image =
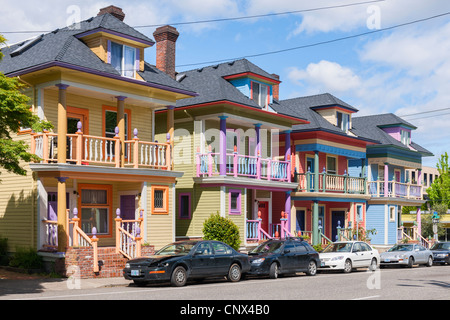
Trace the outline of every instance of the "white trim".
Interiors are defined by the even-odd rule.
[[[385,215],[384,224],[384,244],[387,245],[388,245],[388,237],[389,229],[388,231],[389,219],[389,206],[390,205],[386,204],[384,206]]]
[[[225,204],[226,196],[226,188],[225,186],[221,186],[220,189],[220,216],[222,217],[226,217],[226,202]]]
[[[142,184],[141,193],[141,209],[145,210],[144,211],[143,214],[143,218],[144,230],[141,230],[141,234],[144,240],[144,242],[149,242],[148,239],[147,234],[148,210],[147,202],[148,200],[148,193],[147,195],[148,190],[147,186],[147,182],[143,182]]]

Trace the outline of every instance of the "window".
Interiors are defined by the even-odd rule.
[[[191,204],[190,200],[191,194],[189,193],[183,193],[179,194],[179,218],[182,219],[190,219],[191,217]]]
[[[115,129],[117,126],[117,115],[116,108],[108,106],[103,106],[103,113],[104,121],[103,119],[104,131],[104,137],[111,138],[115,138]],[[124,114],[125,137],[125,141],[129,140],[130,116],[131,111],[129,109],[125,109]],[[108,158],[115,155],[114,141],[110,146],[107,142],[106,150]],[[128,152],[129,152],[128,148],[125,148],[125,158],[128,158]]]
[[[345,132],[348,132],[350,129],[350,116],[351,115],[339,112],[338,112],[336,113],[337,119],[337,127],[338,127]]]
[[[361,205],[356,205],[356,215],[357,221],[362,221],[363,219],[363,206]]]
[[[269,92],[269,86],[256,82],[251,81],[251,98],[260,106],[264,108],[267,108],[268,104]]]
[[[337,174],[336,159],[335,157],[331,157],[327,156],[327,166],[326,170],[327,174]]]
[[[389,209],[389,218],[390,222],[394,222],[395,220],[395,208],[394,206],[390,206]]]
[[[404,145],[409,146],[411,142],[411,131],[401,130],[401,141]]]
[[[135,70],[136,56],[136,49],[131,47],[113,42],[111,42],[111,49],[110,53],[111,57],[111,64],[121,75],[126,77],[135,78],[135,74],[136,68]]]
[[[111,221],[110,217],[112,201],[111,202],[112,194],[112,187],[107,185],[87,185],[80,185],[81,218],[81,229],[87,234],[92,234],[92,229],[94,226],[97,230],[97,235],[111,235]]]
[[[241,190],[230,190],[229,193],[229,214],[241,214]]]
[[[228,255],[232,254],[232,252],[231,248],[226,245],[222,243],[217,242],[213,242],[211,243],[214,250],[215,255]]]
[[[152,186],[152,214],[168,214],[168,193],[169,187],[165,186]]]

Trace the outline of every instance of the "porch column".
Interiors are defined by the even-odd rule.
[[[419,206],[418,205],[417,210],[416,219],[418,227],[418,233],[421,234],[421,207]],[[418,186],[422,186],[422,170],[423,169],[419,168],[416,170],[418,171],[417,178],[417,184]],[[423,187],[420,189],[422,194],[423,194]]]
[[[220,164],[219,174],[222,176],[226,176],[226,122],[227,116],[219,116],[220,122],[220,150],[219,154]]]
[[[388,163],[384,163],[384,197],[388,197],[388,186],[389,170]]]
[[[318,192],[319,184],[319,151],[314,151],[314,192]]]
[[[66,95],[66,89],[70,86],[63,84],[57,84],[56,86],[59,88],[58,93],[58,119],[57,123],[58,129],[57,128],[58,140],[57,146],[58,148],[58,152],[57,159],[58,163],[66,163],[67,138],[67,118]]]
[[[318,226],[319,222],[319,211],[318,200],[314,200],[313,203],[313,208],[312,227],[312,235],[313,245],[315,245],[319,244],[319,230]]]
[[[262,156],[261,153],[261,148],[260,133],[260,129],[262,124],[258,123],[257,123],[255,124],[254,124],[256,135],[256,148],[255,152],[256,156]]]
[[[124,158],[125,154],[124,150],[125,144],[124,146],[125,136],[125,119],[124,115],[125,113],[124,108],[125,102],[124,102],[127,97],[123,96],[118,96],[116,97],[117,101],[117,126],[119,129],[119,139],[121,146],[120,156],[121,162],[121,167],[125,166],[124,165]]]
[[[175,106],[171,105],[167,106],[167,132],[170,136],[169,141],[171,153],[171,166],[173,162],[173,158],[174,140],[174,112]]]
[[[291,192],[290,190],[285,192],[286,196],[285,197],[285,211],[284,209],[286,220],[287,218],[287,228],[290,232],[291,228]]]
[[[58,233],[58,252],[65,252],[68,244],[68,236],[67,238],[68,230],[68,223],[66,211],[67,206],[66,199],[66,183],[67,177],[57,177],[58,182],[57,185],[57,211]]]

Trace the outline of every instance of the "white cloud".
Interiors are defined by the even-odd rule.
[[[361,82],[359,77],[353,73],[351,69],[342,66],[337,63],[323,60],[318,63],[311,63],[303,70],[293,67],[288,74],[288,78],[295,83],[300,84],[308,85],[309,90],[314,90],[334,92],[342,92],[358,88]]]

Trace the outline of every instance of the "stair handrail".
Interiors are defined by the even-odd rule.
[[[139,208],[140,216],[137,220],[123,220],[120,216],[120,210],[119,207],[116,211],[116,220],[116,253],[120,253],[128,259],[130,259],[141,256],[142,250],[142,241],[141,232],[143,224],[143,210]],[[123,223],[139,223],[135,230],[135,232],[131,232],[123,227]]]

